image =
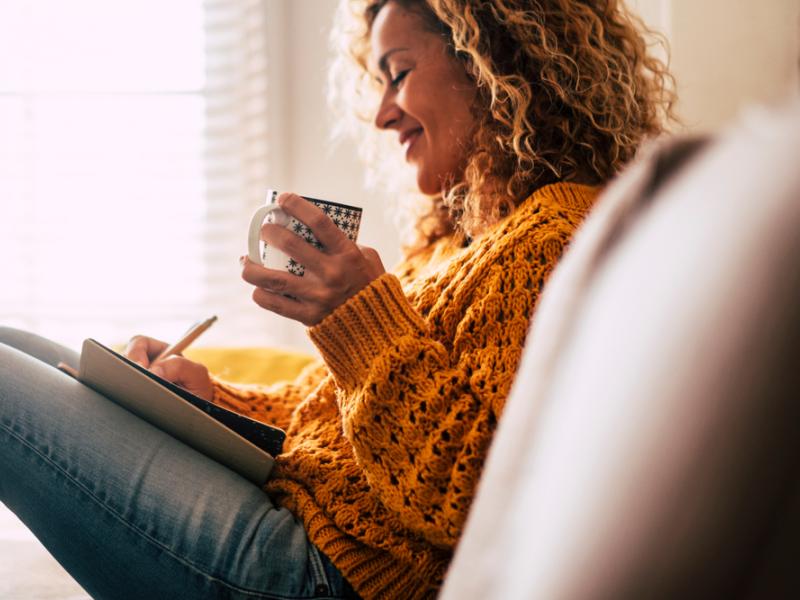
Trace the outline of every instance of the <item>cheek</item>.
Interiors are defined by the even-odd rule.
[[[446,168],[452,169],[460,165],[465,157],[474,126],[474,119],[469,109],[469,105],[452,101],[440,106],[435,145],[438,157],[441,163],[446,163]]]
[[[472,108],[475,101],[475,92],[469,88],[455,94],[451,97],[452,101],[450,108],[454,130],[458,132],[459,137],[466,142],[468,137],[472,132],[476,124],[475,117],[472,112]]]
[[[457,148],[463,148],[464,144],[468,142],[475,124],[475,119],[470,109],[475,96],[468,91],[448,86],[450,93],[440,94],[430,106],[430,112],[435,130],[434,134],[438,139],[437,145],[439,150],[452,152]]]

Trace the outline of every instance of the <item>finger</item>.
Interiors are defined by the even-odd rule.
[[[256,304],[265,309],[290,319],[298,321],[307,326],[311,326],[317,323],[321,319],[310,303],[304,302],[271,292],[262,288],[256,288],[253,292],[252,298]]]
[[[365,246],[357,245],[362,254],[372,267],[379,268],[381,272],[385,272],[385,268],[380,257],[379,253],[373,248]]]
[[[213,399],[214,390],[208,370],[205,366],[179,356],[173,356],[163,360],[156,366],[151,369],[153,373],[179,386],[200,397],[210,401]]]
[[[326,255],[304,239],[290,230],[280,226],[271,224],[265,224],[262,228],[261,233],[262,239],[269,244],[279,249],[297,262],[306,266],[312,266],[320,262]]]
[[[207,375],[207,370],[204,366],[183,357],[177,356],[171,356],[160,361],[157,365],[152,367],[151,371],[155,374],[171,382],[185,387],[198,379],[199,376]]]
[[[145,368],[149,368],[151,360],[157,356],[167,347],[167,343],[145,336],[138,335],[131,338],[124,352],[124,356]]]
[[[248,283],[257,287],[266,289],[271,292],[287,295],[303,300],[319,301],[321,298],[319,278],[314,275],[310,270],[302,278],[283,270],[270,269],[248,261],[242,268],[242,278]]]
[[[326,249],[330,253],[338,253],[353,243],[347,237],[325,213],[315,205],[296,194],[280,194],[277,200],[278,204],[282,207],[285,212],[296,218],[310,228],[317,239]]]

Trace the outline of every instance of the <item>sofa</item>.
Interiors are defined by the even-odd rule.
[[[736,124],[712,137],[678,138],[655,144],[606,189],[550,279],[533,318],[522,362],[494,439],[468,520],[440,597],[446,600],[696,598],[800,598],[800,290],[800,105],[774,109],[750,109]]]

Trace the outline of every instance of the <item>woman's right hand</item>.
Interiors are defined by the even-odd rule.
[[[169,356],[153,365],[153,360],[168,347],[168,343],[145,336],[137,335],[130,340],[124,352],[125,357],[133,361],[157,375],[208,401],[213,400],[214,390],[208,370],[205,366],[178,355]]]

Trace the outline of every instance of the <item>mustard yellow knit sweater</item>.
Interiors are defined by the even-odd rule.
[[[266,490],[275,501],[291,510],[303,523],[311,541],[328,556],[360,595],[366,598],[424,598],[437,594],[466,518],[492,436],[518,366],[532,311],[546,278],[597,195],[594,187],[560,183],[540,188],[509,217],[466,248],[455,248],[445,239],[401,265],[395,274],[384,274],[308,331],[323,358],[292,383],[268,388],[234,386],[215,380],[215,403],[287,429],[287,438]]]

